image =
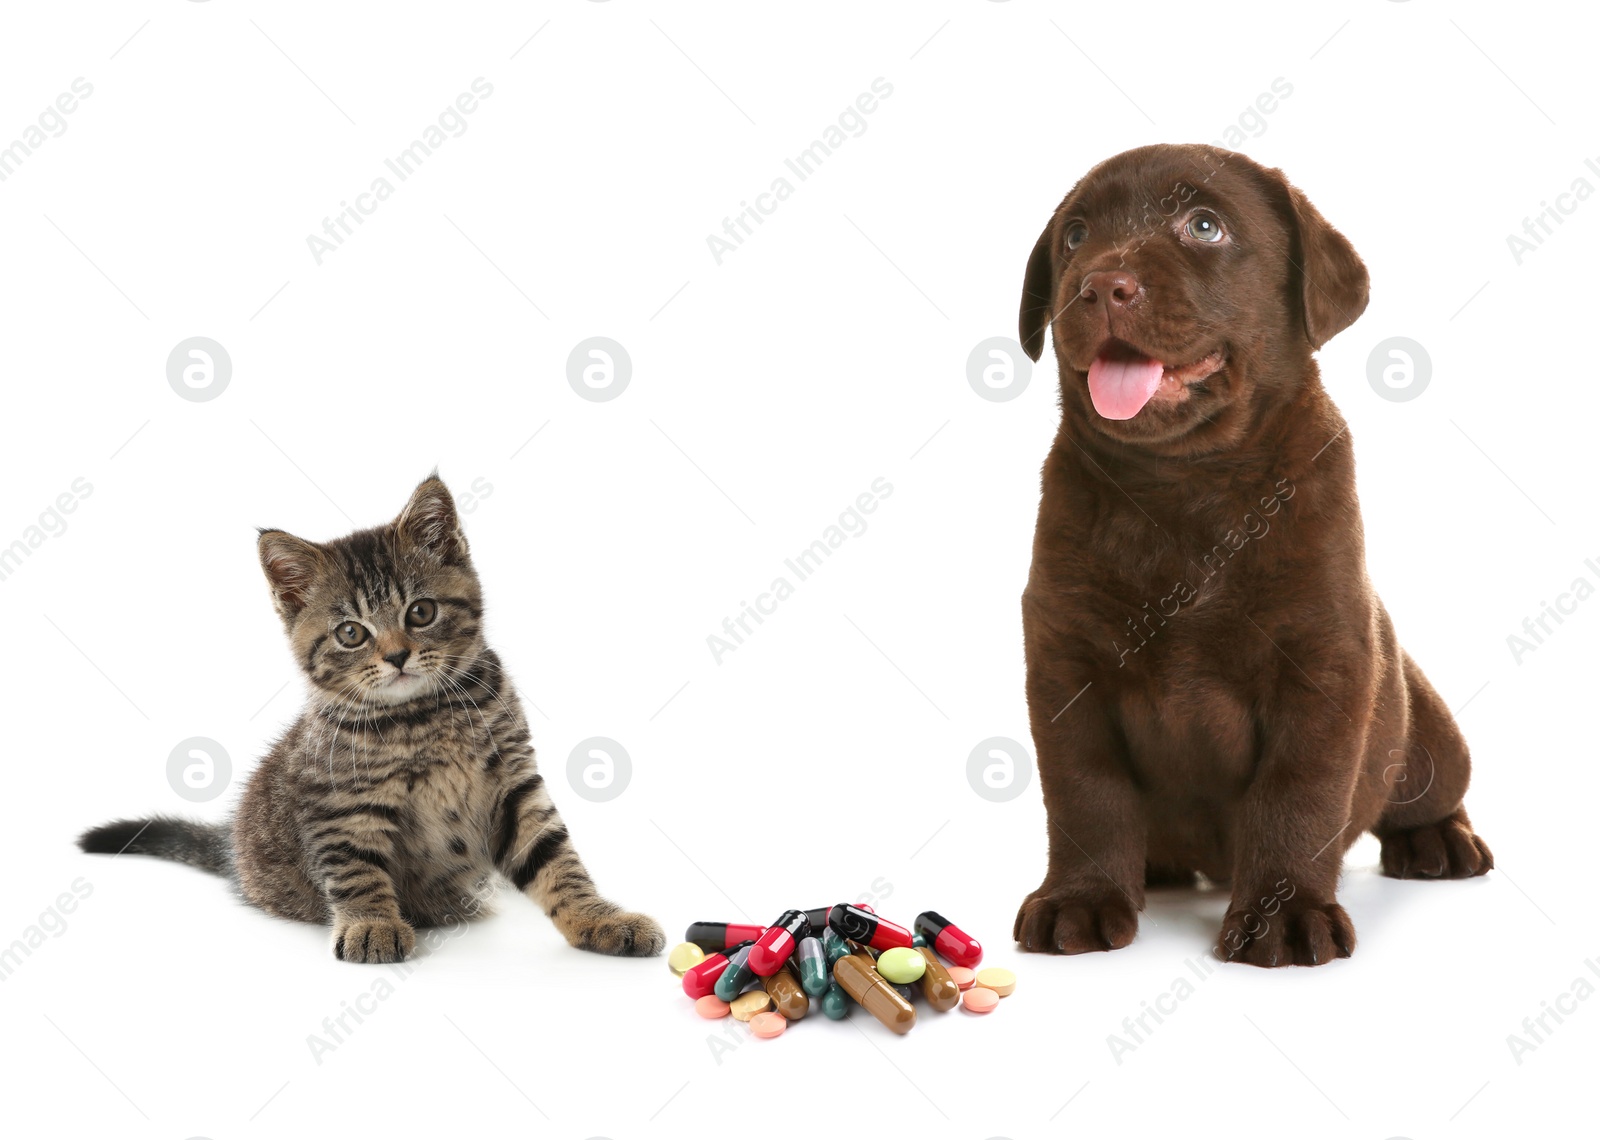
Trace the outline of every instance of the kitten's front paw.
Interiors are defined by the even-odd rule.
[[[415,935],[412,927],[399,918],[378,917],[338,918],[334,931],[334,954],[341,960],[360,963],[383,964],[403,961],[415,946]]]
[[[568,939],[577,948],[615,956],[649,957],[659,955],[665,947],[666,937],[662,927],[652,918],[644,914],[629,912],[618,912],[596,920]]]

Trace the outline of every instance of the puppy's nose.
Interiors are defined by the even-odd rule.
[[[402,670],[410,655],[410,649],[402,649],[395,652],[385,655],[383,659],[398,670]]]
[[[1143,289],[1134,273],[1123,270],[1103,270],[1089,273],[1083,280],[1080,292],[1081,298],[1091,305],[1103,300],[1108,307],[1125,307],[1135,300]]]

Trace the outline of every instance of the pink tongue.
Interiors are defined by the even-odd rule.
[[[1145,406],[1160,384],[1164,368],[1161,362],[1142,357],[1130,359],[1108,359],[1103,355],[1093,360],[1088,373],[1088,386],[1094,407],[1102,417],[1113,420],[1127,420],[1132,418]]]

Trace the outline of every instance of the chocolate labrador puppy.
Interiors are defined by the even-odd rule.
[[[1383,873],[1400,878],[1458,878],[1483,874],[1494,864],[1462,806],[1470,769],[1468,749],[1446,705],[1404,650],[1367,576],[1350,435],[1320,381],[1312,353],[1364,311],[1369,277],[1352,246],[1279,171],[1212,147],[1159,145],[1128,151],[1095,167],[1060,203],[1029,257],[1020,310],[1021,344],[1036,361],[1051,329],[1060,373],[1062,422],[1045,465],[1031,570],[1023,601],[1029,709],[1049,823],[1049,861],[1042,885],[1022,902],[1013,933],[1024,949],[1068,953],[1121,948],[1133,940],[1147,885],[1193,884],[1197,873],[1232,886],[1218,956],[1261,966],[1316,965],[1351,955],[1356,933],[1334,894],[1344,851],[1367,829],[1381,838]]]

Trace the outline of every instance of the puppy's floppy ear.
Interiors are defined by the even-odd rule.
[[[468,548],[451,493],[435,471],[419,485],[394,525],[408,539],[419,546],[432,551],[446,562],[454,562],[466,558]]]
[[[1266,170],[1286,211],[1292,232],[1290,253],[1293,285],[1300,291],[1306,334],[1315,350],[1358,319],[1369,302],[1369,274],[1352,244],[1323,217],[1300,190],[1292,185],[1279,170]]]
[[[1053,316],[1052,309],[1056,274],[1054,252],[1057,216],[1053,213],[1037,241],[1028,260],[1019,312],[1019,339],[1024,350],[1032,360],[1039,361],[1044,347],[1046,330]]]

